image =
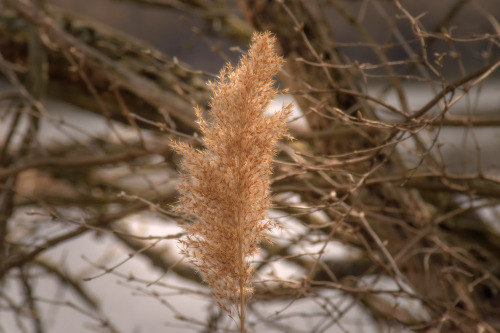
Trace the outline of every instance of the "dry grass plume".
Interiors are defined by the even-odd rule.
[[[285,106],[278,112],[268,116],[265,112],[277,92],[273,78],[279,71],[284,61],[274,50],[275,38],[268,33],[254,34],[248,55],[243,57],[236,68],[228,64],[221,70],[218,80],[209,84],[212,91],[209,115],[204,120],[199,109],[197,113],[202,134],[204,149],[198,150],[186,144],[174,143],[173,148],[183,156],[180,190],[180,200],[177,210],[194,219],[194,224],[183,226],[188,235],[181,241],[182,251],[209,285],[219,306],[231,314],[230,305],[235,306],[243,328],[245,301],[251,291],[253,269],[248,260],[258,252],[258,243],[273,224],[266,217],[266,212],[271,205],[269,188],[275,145],[280,138],[287,135],[286,121],[291,111],[291,105]]]

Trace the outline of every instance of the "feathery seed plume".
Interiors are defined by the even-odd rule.
[[[219,306],[229,313],[228,302],[234,304],[238,310],[241,320],[246,295],[252,292],[251,286],[253,269],[248,259],[258,252],[258,244],[272,224],[266,217],[266,211],[270,207],[269,178],[277,140],[287,135],[286,121],[291,112],[291,105],[284,106],[280,111],[268,116],[265,112],[277,92],[273,85],[273,78],[280,70],[283,60],[274,50],[275,38],[269,33],[255,33],[248,55],[243,57],[236,69],[228,64],[221,71],[218,80],[209,84],[212,91],[209,116],[202,120],[200,109],[196,110],[203,137],[204,150],[198,150],[184,143],[173,143],[173,148],[183,156],[179,204],[176,209],[194,219],[195,224],[183,226],[188,235],[181,241],[182,251],[209,285]]]

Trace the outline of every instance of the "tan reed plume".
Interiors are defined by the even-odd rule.
[[[264,112],[277,93],[273,78],[280,70],[283,60],[274,50],[275,38],[268,33],[254,33],[248,55],[243,57],[236,69],[228,64],[221,70],[218,80],[209,84],[212,91],[209,116],[202,120],[200,109],[196,110],[203,136],[204,150],[198,150],[186,144],[174,143],[173,148],[183,156],[181,182],[178,189],[181,194],[177,210],[193,218],[196,223],[184,226],[187,236],[181,241],[182,251],[209,285],[219,306],[230,314],[230,304],[235,306],[241,321],[243,331],[246,296],[253,291],[251,284],[253,271],[248,259],[258,252],[258,244],[273,224],[266,217],[266,212],[271,205],[269,189],[275,145],[280,138],[287,135],[286,121],[291,112],[291,105],[283,106],[281,110],[269,116]]]

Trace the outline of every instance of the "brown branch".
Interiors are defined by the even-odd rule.
[[[82,97],[82,85],[75,84],[72,70],[62,54],[62,50],[69,50],[71,55],[79,60],[79,69],[93,72],[94,85],[105,92],[112,86],[121,88],[128,92],[127,105],[157,122],[163,122],[164,118],[159,109],[169,113],[178,123],[179,128],[187,129],[189,134],[195,130],[194,122],[193,100],[201,101],[207,97],[203,82],[199,76],[181,69],[183,65],[166,60],[160,52],[104,27],[80,20],[82,25],[95,32],[97,39],[104,42],[94,45],[79,39],[78,35],[82,31],[66,31],[50,17],[37,9],[28,2],[5,0],[6,5],[14,9],[23,17],[49,36],[57,47],[51,46],[54,63],[49,65],[53,76],[57,75],[59,81],[49,80],[50,94],[63,99],[72,95],[70,102],[81,103],[90,110],[95,109],[94,101]],[[9,55],[22,49],[23,45],[8,38],[13,32],[1,30],[6,37],[0,43],[9,43]],[[106,99],[106,106],[118,119],[124,120],[118,103],[112,99]],[[68,14],[54,11],[50,13],[61,21],[73,22],[77,20]],[[118,50],[122,49],[127,56],[121,55],[118,61],[111,48],[101,47],[111,43]],[[74,89],[75,96],[68,93],[68,89]],[[190,85],[183,83],[183,79],[190,81]],[[71,84],[60,79],[69,80]],[[67,29],[73,29],[70,24]],[[8,19],[8,14],[4,19]]]
[[[42,258],[38,258],[34,260],[34,264],[35,263],[47,272],[57,278],[61,283],[63,285],[69,286],[87,305],[94,309],[99,309],[99,302],[96,298],[91,295],[91,292],[84,287],[79,279],[75,279],[62,271],[61,268],[53,263]]]
[[[215,5],[211,2],[189,0],[178,1],[180,0],[113,0],[119,2],[128,2],[145,5],[158,8],[166,8],[173,9],[186,14],[202,18],[206,21],[205,33],[222,37],[226,37],[243,42],[247,42],[250,38],[252,34],[252,30],[248,23],[243,20],[235,14],[231,12],[231,9],[226,7],[224,2],[220,2]]]
[[[442,120],[438,119],[434,119],[431,123],[432,125],[437,126],[462,127],[496,127],[500,126],[500,118],[495,116],[477,115],[455,115],[447,114]]]
[[[41,158],[34,160],[27,160],[0,171],[0,179],[3,179],[21,172],[28,169],[35,168],[53,167],[54,168],[82,168],[116,163],[130,161],[142,157],[154,154],[163,154],[170,150],[167,147],[156,151],[140,150],[130,151],[123,153],[119,153],[108,156],[91,156],[93,155],[85,156],[67,156],[60,158]]]
[[[147,206],[139,202],[124,209],[117,213],[104,214],[87,220],[86,224],[64,234],[48,239],[41,244],[36,246],[34,250],[26,253],[21,252],[16,255],[14,255],[4,261],[0,267],[0,279],[13,268],[22,266],[34,260],[38,255],[47,250],[53,248],[57,245],[67,241],[72,240],[81,235],[91,230],[91,227],[100,227],[108,225],[120,219],[144,209]]]
[[[467,92],[470,89],[475,86],[476,82],[481,81],[487,77],[500,66],[500,57],[490,64],[488,64],[477,70],[463,77],[452,83],[448,84],[427,103],[408,118],[408,121],[422,117],[444,98],[447,94],[456,90],[460,88]]]

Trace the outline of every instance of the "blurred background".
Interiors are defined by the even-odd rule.
[[[256,293],[248,308],[248,332],[496,332],[500,330],[500,224],[499,220],[500,64],[500,2],[496,0],[387,1],[383,0],[278,1],[142,0],[64,0],[30,1],[0,0],[0,332],[236,332],[236,322],[218,309],[200,278],[178,253],[177,241],[182,235],[183,218],[171,212],[176,199],[178,157],[170,151],[169,139],[198,143],[193,107],[197,105],[206,113],[210,94],[206,85],[229,60],[234,64],[247,49],[253,30],[271,30],[278,36],[278,48],[288,60],[279,78],[279,86],[290,90],[269,106],[270,113],[289,101],[295,105],[294,115],[289,124],[296,141],[280,143],[274,175],[272,216],[283,228],[272,233],[273,246],[267,244],[256,259]]]

